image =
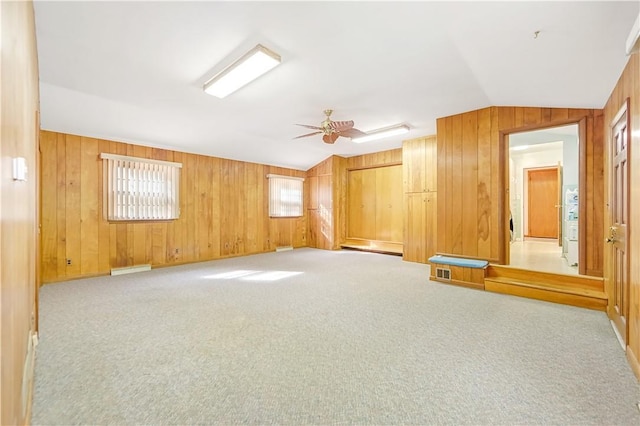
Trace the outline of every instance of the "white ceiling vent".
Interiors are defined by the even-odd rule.
[[[626,42],[626,52],[628,56],[632,54],[640,51],[640,13],[634,23],[632,27]]]

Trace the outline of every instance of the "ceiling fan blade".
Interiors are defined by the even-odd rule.
[[[323,141],[328,144],[333,144],[337,139],[340,135],[337,133],[331,133],[329,134],[325,134],[323,137]]]
[[[334,121],[330,123],[330,127],[336,131],[341,132],[348,129],[353,128],[354,124],[355,123],[352,120],[348,121]]]
[[[318,134],[324,133],[321,131],[317,131],[315,132],[314,132],[298,136],[292,139],[296,139],[311,136]]]
[[[316,126],[309,125],[303,124],[296,124],[296,125],[311,129],[316,130],[323,131],[323,128]]]
[[[351,128],[343,131],[340,131],[340,136],[351,138],[367,136],[367,133],[366,133],[355,128]]]

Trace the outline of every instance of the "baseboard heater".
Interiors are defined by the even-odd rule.
[[[151,265],[149,264],[145,264],[141,265],[137,265],[126,267],[115,268],[111,268],[111,275],[113,276],[139,272],[147,271],[151,270]]]
[[[278,246],[280,247],[276,247],[276,252],[288,251],[293,250],[293,247],[291,246]]]

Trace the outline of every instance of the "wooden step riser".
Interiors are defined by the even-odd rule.
[[[496,267],[492,265],[487,270],[486,278],[493,278],[502,279],[506,281],[511,280],[526,282],[538,285],[548,285],[557,287],[583,289],[598,291],[604,291],[604,281],[600,278],[594,278],[579,276],[566,275],[524,270],[513,268],[504,268]]]
[[[403,253],[403,243],[373,240],[350,238],[341,243],[341,247],[365,251],[402,255]]]
[[[517,286],[536,289],[553,292],[570,294],[602,299],[607,299],[606,295],[603,291],[580,288],[575,288],[563,286],[525,282],[516,280],[499,277],[489,277],[484,280],[489,280],[495,283],[499,283],[507,285]]]
[[[579,307],[604,311],[607,306],[607,299],[558,292],[551,289],[549,290],[521,286],[516,284],[497,281],[487,278],[485,281],[485,290],[498,293],[511,295],[540,300]]]

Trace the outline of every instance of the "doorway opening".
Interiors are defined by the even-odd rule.
[[[579,171],[579,134],[578,123],[537,130],[514,133],[507,135],[509,144],[509,168],[510,224],[511,232],[509,248],[511,265],[519,268],[575,275],[579,273],[578,263],[579,255],[578,233]]]

